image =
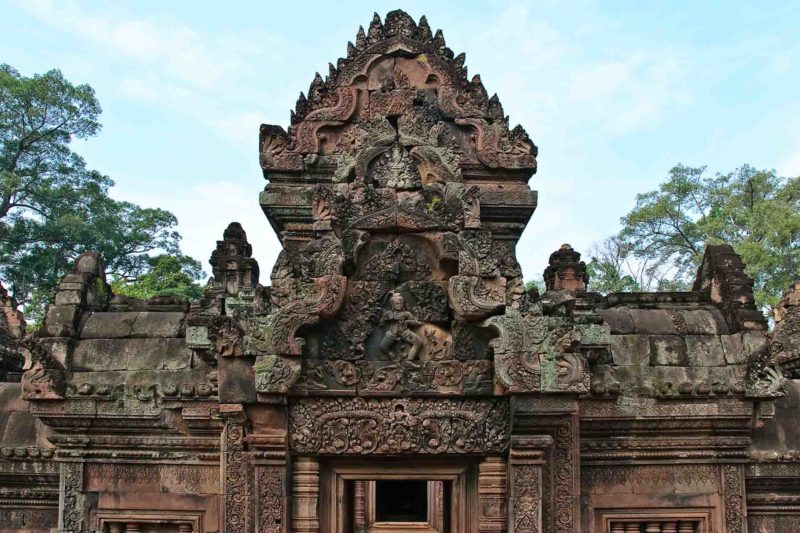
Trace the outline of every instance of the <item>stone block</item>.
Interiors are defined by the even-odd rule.
[[[741,334],[744,352],[746,357],[757,351],[765,344],[769,342],[769,340],[763,331],[746,331]]]
[[[146,370],[150,369],[165,370],[176,370],[190,368],[192,353],[186,346],[183,338],[155,338],[151,339],[126,339],[126,352],[128,356],[128,366],[130,370]]]
[[[635,333],[653,335],[671,335],[677,333],[671,316],[666,311],[659,309],[630,309],[629,312],[633,321]]]
[[[728,364],[741,364],[746,362],[749,354],[746,353],[742,340],[742,335],[739,333],[731,335],[721,335],[719,338],[722,346],[725,359]]]
[[[627,308],[617,308],[613,309],[603,309],[596,311],[610,327],[612,334],[631,334],[635,332],[633,321]]]
[[[659,366],[657,367],[651,367],[648,372],[643,372],[643,377],[657,395],[666,396],[675,396],[679,395],[679,390],[683,384],[690,383],[686,367],[672,366]]]
[[[688,362],[686,346],[682,337],[673,335],[649,335],[650,353],[650,364],[653,366],[686,366]]]
[[[191,351],[187,349],[182,338],[129,339],[88,339],[79,341],[75,348],[73,356],[73,369],[80,371],[138,370],[175,370],[189,368],[191,359]]]
[[[228,358],[221,358],[219,365],[219,397],[220,403],[252,403],[256,401],[256,397],[255,378],[252,360],[250,358],[238,357],[232,357]]]
[[[54,299],[54,304],[59,306],[64,305],[80,305],[82,302],[82,291],[78,289],[79,290],[66,290],[62,288],[56,292]]]
[[[681,318],[686,327],[686,332],[690,335],[715,335],[719,334],[717,321],[710,310],[702,309],[694,310],[681,310],[673,311],[673,313]]]
[[[684,337],[686,345],[689,365],[698,367],[709,366],[722,366],[726,364],[723,348],[718,336],[714,335],[688,335]]]
[[[126,339],[85,339],[77,342],[73,352],[71,370],[79,372],[98,371],[119,371],[126,370],[128,366],[127,354],[122,351],[126,346]]]
[[[74,305],[50,305],[47,309],[45,318],[42,327],[39,332],[39,336],[44,337],[71,337],[75,335],[78,319],[81,313],[80,308]]]
[[[124,338],[130,336],[132,328],[139,314],[138,312],[97,312],[89,314],[81,329],[80,336],[83,339],[111,339]]]
[[[623,366],[650,365],[650,344],[647,335],[612,335],[610,339],[610,349],[614,364]]]
[[[180,335],[185,314],[181,312],[143,312],[138,315],[131,331],[131,337],[159,337],[163,338],[176,337]]]

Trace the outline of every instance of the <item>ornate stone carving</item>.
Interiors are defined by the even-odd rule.
[[[567,244],[563,244],[560,249],[552,253],[549,259],[549,266],[545,269],[544,278],[547,290],[565,290],[575,292],[585,290],[588,279],[588,275],[586,269],[586,264],[580,260],[581,254],[573,249],[571,245]]]
[[[223,240],[217,242],[216,248],[212,253],[210,261],[215,286],[223,289],[228,296],[237,296],[242,290],[251,291],[258,285],[259,275],[259,267],[257,261],[252,256],[252,247],[247,240],[247,236],[241,225],[232,221],[223,233]]]
[[[800,377],[800,282],[796,282],[784,294],[782,299],[774,314],[775,324],[771,337],[770,354],[772,363],[783,372],[787,378],[795,378]]]
[[[468,320],[479,320],[487,317],[501,310],[506,302],[506,279],[500,277],[489,280],[476,276],[452,276],[449,281],[448,293],[456,318]]]
[[[558,317],[526,316],[508,310],[505,315],[491,318],[484,323],[498,333],[498,337],[490,342],[494,351],[495,371],[499,382],[511,392],[538,391],[562,391],[583,392],[588,391],[589,377],[584,359],[578,350],[580,346],[580,331],[571,323]]]
[[[731,464],[729,465],[723,465],[721,469],[724,504],[724,513],[725,531],[729,533],[744,533],[746,530],[745,493],[744,474],[742,465]]]
[[[59,521],[59,531],[66,533],[81,533],[89,528],[86,521],[83,491],[83,463],[77,462],[62,462],[60,470],[60,476],[61,482],[59,490],[60,498],[59,506],[60,510]]]
[[[258,508],[258,517],[257,532],[262,533],[285,533],[285,513],[285,467],[281,465],[260,465],[256,469]]]
[[[478,483],[479,513],[479,525],[478,529],[480,533],[501,532],[506,530],[507,520],[507,466],[504,458],[494,457],[488,457],[479,464]]]
[[[252,501],[251,478],[252,466],[249,453],[245,449],[244,439],[245,435],[244,423],[245,419],[242,406],[233,404],[224,411],[224,418],[225,426],[222,438],[224,495],[224,526],[226,532],[237,533],[248,533],[252,526]]]
[[[320,524],[318,507],[319,495],[319,483],[320,479],[319,470],[319,464],[315,458],[307,457],[297,457],[293,463],[292,481],[293,485],[292,528],[292,533],[319,533]]]
[[[380,323],[385,329],[384,335],[380,343],[381,350],[386,354],[390,354],[393,348],[400,343],[404,342],[410,345],[408,351],[401,354],[400,359],[415,360],[419,351],[423,347],[424,341],[411,328],[418,327],[422,325],[413,314],[405,309],[405,301],[402,295],[398,293],[393,293],[390,298],[391,304],[391,309],[383,313]]]
[[[23,398],[30,400],[52,400],[63,399],[66,391],[65,374],[63,365],[47,351],[40,341],[34,338],[26,338],[20,344],[20,350],[25,357],[27,370],[22,377],[22,386]]]
[[[296,453],[355,454],[398,454],[488,453],[504,451],[508,445],[508,405],[503,399],[471,400],[417,399],[373,400],[360,398],[300,399],[290,405],[290,445]]]
[[[286,394],[299,377],[301,369],[301,362],[295,358],[291,358],[277,355],[268,355],[264,356],[258,356],[254,367],[255,373],[255,383],[257,392],[276,394]]]

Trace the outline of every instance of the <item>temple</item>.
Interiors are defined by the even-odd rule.
[[[514,247],[538,205],[529,183],[537,167],[537,148],[521,126],[512,127],[497,96],[488,95],[479,76],[468,77],[463,54],[455,55],[423,17],[418,23],[398,10],[362,29],[324,79],[318,74],[292,113],[290,127],[261,125],[258,154],[267,184],[258,199],[283,248],[265,284],[242,226],[228,225],[210,258],[213,276],[199,301],[168,297],[139,300],[114,295],[106,282],[102,256],[85,253],[58,285],[41,327],[31,334],[9,294],[0,292],[0,532],[362,533],[402,531],[468,533],[784,533],[800,531],[800,376],[800,283],[788,289],[772,330],[753,302],[753,282],[729,245],[708,246],[692,291],[601,295],[587,290],[586,264],[568,243],[560,247],[543,267],[546,291],[526,288]]]

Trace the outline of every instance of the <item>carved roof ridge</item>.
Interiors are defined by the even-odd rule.
[[[326,96],[334,94],[338,88],[350,85],[353,68],[359,68],[372,56],[382,54],[415,55],[426,60],[434,59],[448,67],[451,72],[450,82],[460,89],[478,94],[491,110],[496,119],[508,122],[508,117],[504,116],[501,104],[496,94],[489,97],[479,74],[468,80],[464,53],[456,54],[447,46],[441,28],[432,33],[426,17],[422,16],[417,24],[406,11],[398,9],[389,12],[383,21],[376,12],[366,31],[360,26],[354,43],[348,41],[346,57],[340,57],[335,64],[329,62],[329,71],[325,79],[317,72],[306,93],[301,92],[291,116],[291,124],[298,124],[312,111],[324,106],[323,102]]]

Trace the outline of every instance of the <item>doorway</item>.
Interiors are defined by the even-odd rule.
[[[477,467],[473,464],[419,461],[409,462],[402,461],[344,462],[337,461],[321,465],[320,524],[322,533],[384,533],[409,531],[439,533],[473,533],[477,531]]]

